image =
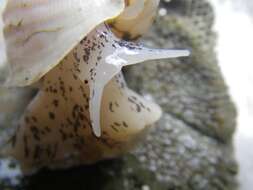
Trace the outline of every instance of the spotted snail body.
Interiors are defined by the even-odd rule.
[[[159,0],[35,0],[5,0],[6,5],[2,13],[4,46],[1,50],[6,52],[6,61],[10,67],[10,74],[5,84],[11,86],[28,86],[36,83],[39,89],[38,93],[28,106],[21,118],[15,134],[2,152],[19,160],[24,172],[30,172],[41,167],[60,168],[83,164],[90,164],[103,159],[113,158],[131,149],[148,127],[160,118],[161,112],[159,106],[143,98],[128,88],[121,71],[123,66],[139,63],[148,60],[161,59],[173,57],[187,56],[189,52],[185,50],[151,49],[132,41],[140,37],[148,28],[154,19]]]

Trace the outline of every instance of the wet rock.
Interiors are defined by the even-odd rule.
[[[145,42],[151,46],[173,48],[190,48],[193,54],[188,58],[161,61],[133,66],[125,71],[129,86],[148,98],[152,98],[161,105],[164,111],[163,117],[150,132],[145,140],[135,151],[116,160],[105,161],[94,165],[59,171],[52,171],[44,170],[34,175],[27,177],[22,176],[19,172],[18,165],[10,170],[7,163],[11,160],[0,160],[0,167],[0,189],[18,190],[73,189],[79,190],[84,189],[121,190],[194,190],[203,189],[207,190],[236,189],[236,181],[237,167],[233,154],[233,146],[231,142],[235,128],[235,122],[236,112],[228,94],[227,89],[218,66],[214,49],[216,37],[212,30],[214,15],[211,7],[206,0],[174,0],[170,1],[163,0],[161,6],[160,15],[151,31],[145,38]],[[0,121],[7,128],[18,118],[14,113],[21,113],[31,96],[30,92],[16,89],[7,93],[5,88],[1,94],[0,102],[13,102],[16,106],[7,114],[13,119]],[[4,112],[0,112],[0,118],[7,118]],[[9,175],[1,175],[5,172]]]

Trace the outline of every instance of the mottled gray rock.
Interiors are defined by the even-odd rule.
[[[167,12],[166,16],[159,16],[150,33],[146,36],[145,40],[150,46],[176,48],[188,48],[192,49],[192,55],[188,58],[151,62],[143,65],[139,65],[129,68],[125,72],[129,86],[147,97],[151,96],[160,104],[164,111],[163,117],[150,132],[144,142],[134,152],[116,160],[102,162],[92,166],[81,167],[65,171],[42,171],[35,175],[28,177],[22,177],[16,164],[7,160],[0,161],[0,189],[22,190],[67,189],[81,190],[86,189],[121,190],[181,190],[215,190],[236,189],[236,182],[237,166],[234,160],[231,141],[235,127],[236,112],[228,94],[216,60],[214,49],[216,35],[211,31],[214,17],[212,9],[206,0],[173,0],[169,3],[162,1],[162,13]],[[12,93],[18,101],[19,92],[29,99],[29,95],[24,95],[31,92],[17,90]],[[14,103],[19,106],[19,114],[26,103],[22,104]],[[1,95],[0,102],[7,95]],[[12,170],[8,169],[8,165],[12,166]]]
[[[213,139],[200,133],[181,120],[169,114],[165,114],[159,123],[157,128],[153,129],[151,133],[147,136],[146,146],[141,146],[135,153],[142,164],[154,173],[158,181],[165,183],[168,189],[211,189],[233,189],[235,182],[234,176],[237,172],[237,168],[234,162],[231,147],[225,144],[220,143]]]
[[[150,45],[171,48],[187,47],[192,50],[192,54],[189,58],[159,61],[155,63],[141,64],[131,68],[128,74],[128,84],[143,94],[152,93],[158,103],[162,106],[164,111],[183,121],[192,127],[196,128],[206,134],[217,138],[225,142],[230,141],[235,128],[235,109],[227,93],[227,89],[222,77],[216,60],[216,56],[214,51],[215,39],[215,35],[212,31],[213,16],[213,12],[209,4],[204,1],[186,1],[189,3],[182,4],[183,1],[172,1],[173,10],[169,5],[171,4],[162,3],[164,7],[168,7],[169,15],[158,18],[152,33],[146,38]],[[182,14],[176,13],[177,7]],[[137,79],[138,83],[135,82]]]
[[[145,146],[137,152],[138,157],[143,159],[146,167],[151,167],[159,180],[171,185],[175,189],[232,189],[236,188],[236,183],[235,176],[237,172],[237,167],[234,160],[233,151],[231,142],[235,128],[235,124],[236,112],[228,94],[226,86],[217,63],[216,56],[214,50],[216,37],[212,29],[214,18],[212,7],[205,1],[201,0],[187,1],[181,0],[177,1],[175,0],[170,3],[162,2],[162,13],[166,10],[168,15],[158,17],[152,32],[144,39],[152,46],[156,46],[171,48],[186,47],[191,49],[192,53],[190,57],[181,59],[158,61],[134,66],[126,71],[129,85],[140,93],[145,95],[150,94],[154,97],[155,101],[161,105],[164,111],[164,115],[158,126],[149,136]]]

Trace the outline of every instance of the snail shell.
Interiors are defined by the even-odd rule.
[[[156,13],[157,8],[159,4],[159,0],[127,0],[126,3],[126,7],[122,13],[116,18],[118,19],[113,19],[108,21],[114,33],[119,37],[126,40],[134,40],[142,36],[148,29],[153,22],[154,18],[155,20]]]
[[[78,42],[100,23],[110,18],[117,16],[124,9],[124,1],[120,0],[64,0],[7,0],[6,8],[3,14],[4,25],[4,33],[6,44],[8,61],[11,68],[11,74],[6,83],[10,86],[22,86],[29,85],[37,81],[50,70],[59,63]]]

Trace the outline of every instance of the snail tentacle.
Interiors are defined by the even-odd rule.
[[[95,135],[99,137],[101,135],[100,118],[101,98],[102,100],[103,90],[104,88],[112,78],[120,72],[123,66],[125,66],[140,63],[144,61],[158,59],[172,58],[186,56],[190,55],[188,50],[157,49],[153,49],[145,47],[143,45],[123,40],[115,36],[111,31],[109,27],[105,24],[102,24],[93,31],[81,42],[80,46],[77,51],[73,53],[75,58],[80,62],[78,68],[76,69],[76,73],[82,81],[86,81],[89,83],[90,93],[90,109],[89,107],[91,122],[92,120],[92,127]],[[79,61],[78,55],[83,57],[83,59]]]

